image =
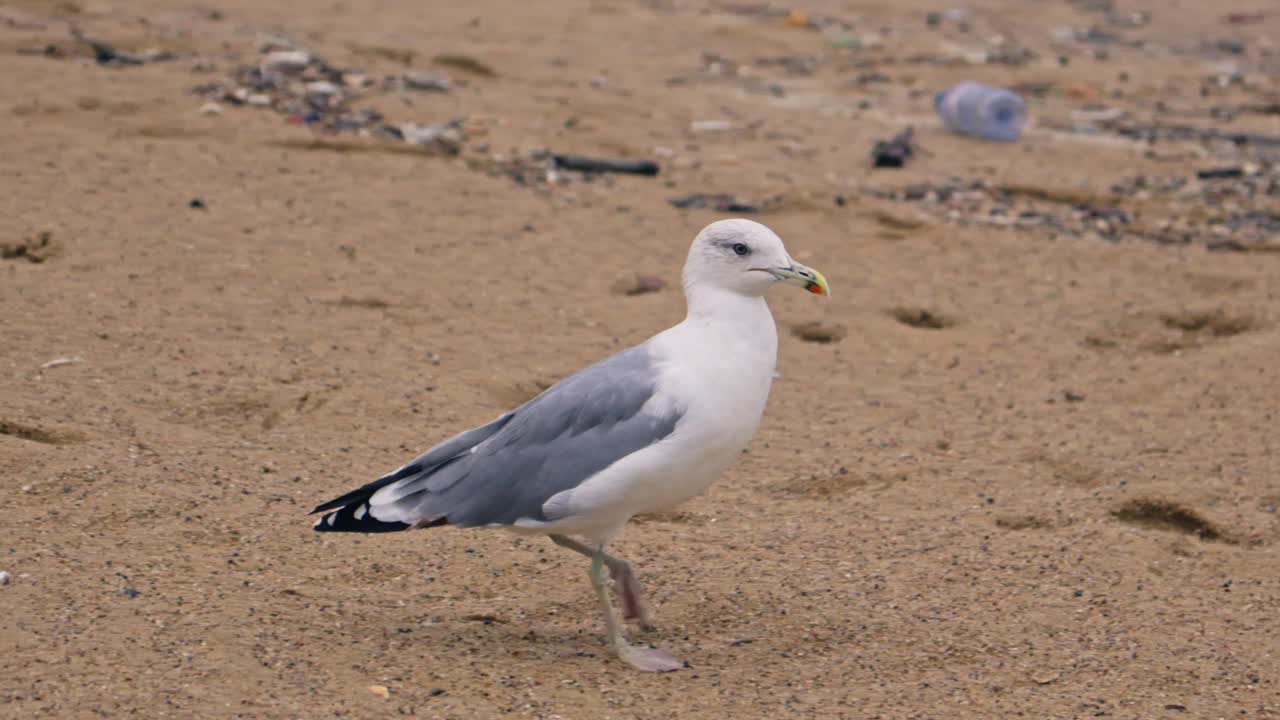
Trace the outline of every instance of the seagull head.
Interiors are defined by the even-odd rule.
[[[814,294],[829,296],[828,283],[821,273],[792,259],[778,236],[765,225],[745,219],[728,219],[710,224],[699,233],[693,242],[684,270],[684,286],[711,285],[746,295],[759,296],[776,283],[781,282],[801,287]]]

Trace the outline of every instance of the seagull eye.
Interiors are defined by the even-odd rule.
[[[744,256],[750,253],[750,248],[746,244],[742,243],[734,243],[732,249],[736,255],[740,256]]]

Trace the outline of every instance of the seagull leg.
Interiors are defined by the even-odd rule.
[[[648,630],[653,629],[647,603],[645,599],[643,588],[637,579],[630,563],[600,550],[604,563],[609,569],[622,604],[624,619],[633,619],[638,620],[642,628]],[[588,546],[564,535],[550,535],[551,540],[557,544],[588,557],[594,558],[598,552]]]
[[[606,630],[610,643],[620,659],[639,670],[653,672],[665,672],[684,668],[683,663],[664,651],[656,648],[633,646],[628,643],[614,614],[607,587],[604,570],[606,565],[605,554],[602,549],[593,553],[589,571],[589,576],[605,619]]]

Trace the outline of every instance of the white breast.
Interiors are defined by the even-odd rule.
[[[679,406],[684,414],[672,433],[662,441],[618,461],[574,489],[553,497],[548,506],[554,505],[558,512],[568,511],[570,516],[550,524],[570,533],[577,528],[621,526],[632,514],[668,508],[704,492],[727,468],[748,444],[763,415],[776,365],[777,337],[773,319],[763,298],[742,298],[741,304],[713,317],[692,318],[652,338],[651,347],[660,361],[659,391],[650,402],[655,413]]]
[[[750,304],[729,323],[720,318],[702,321],[688,320],[655,339],[656,350],[670,359],[663,369],[660,394],[683,404],[685,414],[672,440],[691,446],[690,450],[702,457],[712,477],[687,477],[694,495],[702,492],[745,447],[759,425],[769,394],[776,365],[777,338],[773,319],[762,299],[754,298],[757,302]]]

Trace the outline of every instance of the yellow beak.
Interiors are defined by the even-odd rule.
[[[766,271],[786,283],[802,287],[812,293],[819,295],[830,296],[829,287],[827,281],[821,272],[793,261],[790,267],[781,267],[767,268]]]

